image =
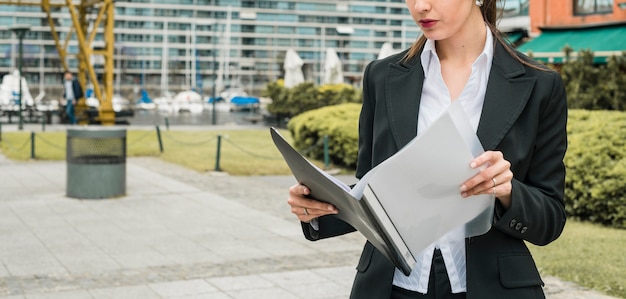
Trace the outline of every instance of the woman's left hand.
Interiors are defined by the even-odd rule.
[[[462,196],[466,198],[473,195],[486,194],[494,194],[496,198],[500,201],[504,208],[507,209],[511,206],[511,193],[512,187],[511,182],[513,175],[510,169],[511,163],[504,159],[502,152],[498,151],[488,151],[472,160],[469,166],[474,169],[484,167],[479,173],[462,184],[460,188]]]

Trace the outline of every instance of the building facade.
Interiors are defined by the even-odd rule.
[[[576,57],[581,50],[589,50],[594,53],[595,63],[605,63],[610,56],[620,56],[626,49],[626,0],[530,0],[530,10],[531,30],[530,34],[533,39],[519,47],[520,51],[527,53],[542,61],[553,63],[561,63],[567,59],[566,50],[571,51],[570,57]]]
[[[584,27],[606,25],[626,22],[626,0],[530,0],[531,4],[530,9],[531,31],[531,35],[537,35],[541,32],[541,28],[549,28]]]
[[[155,97],[163,90],[175,91],[193,89],[206,93],[212,88],[215,76],[221,88],[241,88],[257,96],[266,83],[281,78],[284,74],[282,65],[287,49],[295,49],[304,62],[303,71],[306,80],[318,83],[322,80],[326,48],[335,48],[342,63],[345,83],[359,85],[365,64],[376,59],[384,43],[390,43],[396,51],[408,48],[421,33],[409,14],[404,0],[317,0],[295,1],[251,0],[126,0],[115,2],[115,92],[124,95],[145,87]],[[33,90],[61,84],[61,64],[45,16],[37,6],[18,6],[0,5],[0,28],[23,23],[33,25],[24,42],[24,74]],[[0,74],[5,74],[16,68],[16,38],[9,30],[0,30]],[[509,22],[512,27],[527,27],[528,11],[528,0],[509,1],[506,8],[508,18],[522,17],[522,22]],[[67,9],[63,8],[54,13],[61,41],[65,39],[72,23]],[[69,52],[78,53],[76,39],[72,37],[69,41]],[[91,58],[97,71],[103,59]],[[70,58],[69,67],[75,72],[78,63]],[[103,43],[101,35],[97,35],[94,43]]]

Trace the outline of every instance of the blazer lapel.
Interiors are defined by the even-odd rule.
[[[420,57],[416,57],[406,64],[398,63],[389,63],[386,79],[385,102],[393,138],[398,149],[402,148],[405,145],[417,135],[417,122],[422,90],[422,83],[424,79],[423,69],[421,63],[417,63]]]
[[[482,113],[477,132],[477,134],[485,150],[495,149],[517,119],[523,110],[527,103],[536,81],[535,77],[525,76],[526,72],[523,65],[508,54],[501,44],[497,43],[494,50],[494,57],[486,92]]]

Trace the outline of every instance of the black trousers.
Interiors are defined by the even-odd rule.
[[[453,294],[444,261],[440,250],[436,248],[433,257],[427,294],[424,294],[404,289],[393,285],[391,299],[466,299],[466,293]]]

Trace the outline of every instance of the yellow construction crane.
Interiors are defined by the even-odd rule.
[[[53,38],[64,69],[69,71],[67,62],[69,42],[74,34],[78,43],[79,52],[76,56],[79,67],[78,80],[83,90],[86,90],[87,82],[92,83],[95,96],[100,102],[97,121],[104,125],[115,125],[115,113],[112,107],[113,90],[114,54],[114,0],[80,0],[76,1],[68,0],[0,0],[0,5],[40,6],[46,14]],[[52,8],[67,8],[71,17],[72,25],[62,44],[56,30]],[[101,85],[91,62],[93,55],[101,55],[104,59],[104,70]],[[93,44],[98,33],[103,33],[104,47],[94,49]],[[85,99],[82,99],[75,108],[78,116],[86,109]],[[91,27],[88,19],[89,15],[97,15]]]

